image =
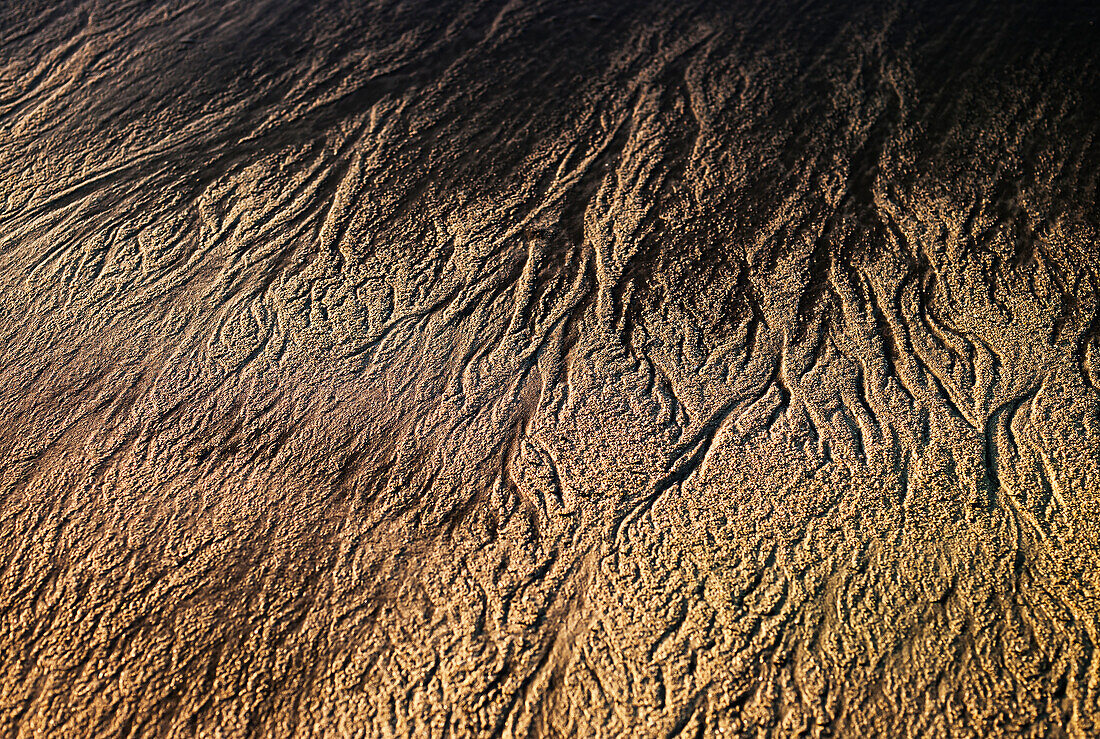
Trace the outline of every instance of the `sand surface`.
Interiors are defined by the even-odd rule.
[[[1095,4],[742,0],[736,2],[95,0],[2,3],[0,21],[0,735],[24,737],[1097,737],[1100,729],[1100,11]]]

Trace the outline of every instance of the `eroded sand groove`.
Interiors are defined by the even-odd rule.
[[[1100,122],[1096,11],[979,4],[473,2],[58,2],[0,9],[0,329],[0,537],[0,728],[19,736],[1094,736],[1100,729],[1098,510],[1100,501]]]

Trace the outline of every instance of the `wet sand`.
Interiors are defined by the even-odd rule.
[[[23,737],[590,736],[717,737],[1090,737],[1100,732],[1100,39],[1098,9],[1037,3],[549,2],[115,2],[12,3],[0,10],[0,495],[0,734]]]

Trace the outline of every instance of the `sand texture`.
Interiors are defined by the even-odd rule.
[[[0,736],[29,737],[1098,737],[1100,729],[1100,5],[1006,2],[495,0],[239,0],[35,2],[0,2]]]

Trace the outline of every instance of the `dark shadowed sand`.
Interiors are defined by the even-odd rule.
[[[1096,4],[742,0],[738,2],[95,1],[3,3],[0,20],[0,735],[26,737],[1096,737],[1100,731],[1100,17]]]

